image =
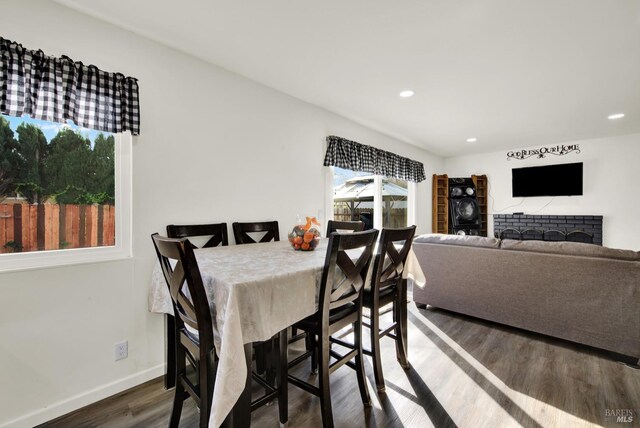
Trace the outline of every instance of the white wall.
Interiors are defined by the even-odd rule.
[[[640,134],[624,136],[568,142],[564,144],[580,144],[580,154],[573,153],[562,156],[547,155],[545,159],[530,158],[526,160],[507,160],[506,153],[510,150],[488,153],[446,158],[444,169],[439,173],[446,173],[451,177],[475,174],[486,174],[490,185],[489,213],[506,214],[517,212],[528,214],[573,215],[603,215],[603,244],[610,247],[640,250],[640,228],[638,228],[638,212],[640,212],[640,200],[635,189],[640,175],[638,164],[640,157]],[[511,196],[511,168],[583,161],[584,169],[583,196],[515,198]],[[491,214],[489,215],[490,236],[492,232]]]
[[[0,275],[0,395],[0,426],[32,426],[163,373],[163,317],[147,313],[147,289],[154,256],[149,235],[172,222],[222,221],[276,219],[285,233],[294,223],[297,214],[317,214],[325,205],[325,169],[322,165],[324,136],[335,134],[424,162],[427,176],[443,168],[442,159],[242,77],[45,0],[4,0],[0,17],[1,36],[53,55],[66,55],[89,64],[140,78],[142,135],[133,139],[133,259],[120,261]],[[430,232],[431,204],[431,184],[430,179],[418,185],[417,220],[420,233]],[[113,362],[113,343],[125,339],[129,340],[129,358]]]

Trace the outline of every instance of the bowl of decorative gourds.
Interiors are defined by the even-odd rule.
[[[317,227],[312,226],[320,226],[320,224],[315,217],[306,217],[306,224],[297,224],[288,235],[289,241],[295,250],[304,251],[313,251],[317,246],[320,240],[320,233]]]

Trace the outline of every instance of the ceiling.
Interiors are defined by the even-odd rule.
[[[526,147],[640,132],[640,0],[394,0],[327,0],[321,1],[289,0],[249,1],[227,0],[182,0],[178,2],[147,0],[55,0],[64,5],[188,53],[394,137],[443,156]],[[412,98],[400,98],[398,93],[408,88],[416,92]],[[623,120],[607,120],[607,115],[624,112]],[[465,141],[472,137],[478,138],[474,144]]]

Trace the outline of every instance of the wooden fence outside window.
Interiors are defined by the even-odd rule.
[[[374,209],[372,208],[355,208],[353,219],[350,209],[343,204],[334,204],[334,220],[339,221],[344,221],[361,220],[361,214],[369,217],[372,222]],[[385,227],[399,228],[407,226],[407,208],[396,208],[390,210],[388,214],[388,218],[383,220]]]
[[[22,252],[106,246],[115,246],[115,205],[62,205],[46,204],[0,204],[0,253]]]

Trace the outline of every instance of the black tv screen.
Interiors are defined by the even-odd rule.
[[[512,169],[512,191],[513,197],[557,196],[566,196],[583,195],[583,163],[568,163],[535,167],[517,168]]]

